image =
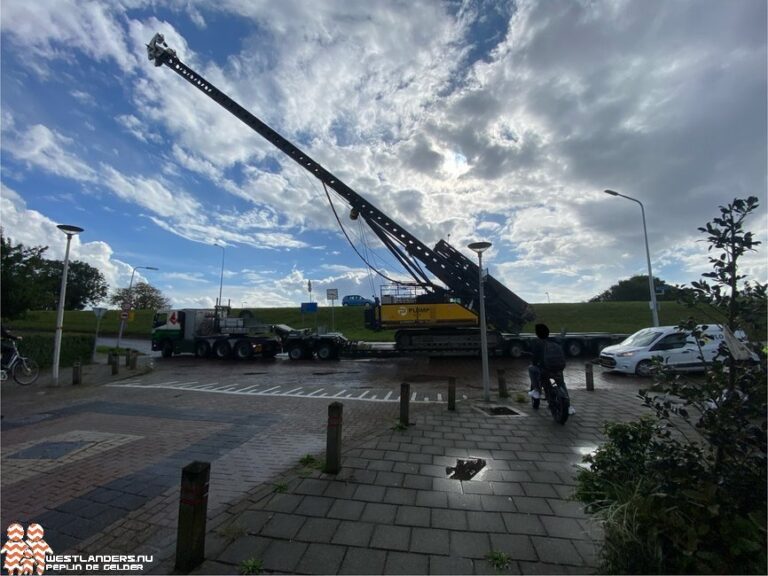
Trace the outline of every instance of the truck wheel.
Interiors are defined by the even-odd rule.
[[[518,342],[512,342],[509,346],[509,355],[514,358],[518,358],[522,357],[524,350],[522,343]]]
[[[170,358],[173,354],[173,345],[171,341],[167,340],[163,342],[162,351],[162,357],[165,358]]]
[[[333,344],[329,343],[321,344],[317,350],[317,355],[318,359],[326,361],[334,359],[338,357],[338,352]]]
[[[224,359],[229,357],[231,353],[231,347],[228,341],[222,340],[215,343],[213,349],[214,356],[220,359]]]
[[[195,357],[206,358],[210,355],[211,349],[210,351],[210,346],[206,340],[201,340],[195,343]]]
[[[291,346],[288,351],[288,355],[291,360],[299,360],[305,358],[305,350],[303,346],[299,344]]]
[[[252,358],[253,354],[253,348],[250,342],[246,340],[241,340],[236,343],[234,350],[234,354],[236,359],[242,360],[246,360]]]
[[[580,356],[583,351],[583,347],[581,342],[576,340],[569,340],[566,345],[566,350],[569,356],[574,357]]]

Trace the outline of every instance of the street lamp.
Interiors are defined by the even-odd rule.
[[[655,289],[651,264],[645,215],[643,203],[638,200],[611,190],[605,189],[604,193],[614,196],[618,196],[630,200],[639,204],[641,209],[642,220],[644,235],[647,262],[650,297],[650,305],[652,312],[653,324],[655,327],[659,326],[659,322],[656,298]]]
[[[223,281],[224,271],[224,266],[225,244],[219,245],[222,249],[221,271],[220,278],[220,288],[218,301],[218,305],[221,306],[223,305],[222,300]]]
[[[62,276],[57,313],[55,337],[53,362],[52,385],[59,386],[59,373],[60,353],[62,336],[64,308],[65,301],[68,270],[68,266],[71,238],[84,230],[76,226],[62,224],[56,227],[66,234],[67,240]]]
[[[147,266],[138,266],[133,268],[126,297],[127,303],[124,301],[121,314],[121,320],[116,344],[117,354],[119,350],[126,319],[122,316],[128,313],[132,307],[132,287],[135,271],[138,269],[143,269],[157,271],[159,268]]]
[[[479,297],[480,319],[481,345],[482,371],[482,376],[484,399],[488,403],[490,400],[490,384],[488,358],[488,350],[486,320],[485,312],[484,289],[484,283],[482,261],[482,253],[490,247],[492,243],[485,241],[469,243],[468,248],[472,250],[478,254],[479,264]]]

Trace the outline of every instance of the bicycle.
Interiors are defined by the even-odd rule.
[[[23,386],[30,385],[38,379],[40,370],[36,361],[30,358],[21,355],[15,341],[11,340],[13,351],[10,359],[7,363],[0,371],[0,381],[4,381],[8,379],[9,373],[17,383]]]
[[[562,371],[554,373],[545,373],[543,370],[540,375],[540,387],[548,404],[549,409],[555,421],[563,425],[568,420],[570,405],[570,400],[565,385]],[[532,407],[538,410],[540,403],[540,398],[533,397],[532,400]]]

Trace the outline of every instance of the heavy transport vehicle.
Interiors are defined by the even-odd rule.
[[[161,34],[155,34],[147,46],[148,58],[158,67],[166,66],[260,135],[320,181],[330,206],[345,236],[349,237],[332,202],[331,191],[349,204],[351,220],[362,219],[411,278],[407,281],[398,281],[377,269],[352,245],[354,249],[369,268],[388,282],[372,305],[366,305],[365,325],[372,329],[396,329],[395,348],[401,353],[426,353],[430,355],[478,354],[480,349],[479,312],[479,267],[442,238],[431,248],[304,152],[180,60],[175,51],[168,46]],[[518,335],[523,326],[535,318],[532,307],[491,275],[486,274],[483,282],[489,346],[492,353],[516,355],[524,349],[526,337]],[[585,346],[574,339],[569,351],[581,353]]]
[[[152,351],[162,351],[163,357],[170,357],[175,354],[190,353],[202,358],[206,357],[248,359],[258,356],[265,358],[271,358],[282,351],[282,344],[279,337],[269,332],[267,328],[249,318],[229,318],[229,307],[218,306],[214,309],[183,309],[159,311],[154,315],[152,333]]]

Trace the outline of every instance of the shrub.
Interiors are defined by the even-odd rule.
[[[35,359],[41,368],[49,368],[53,366],[54,335],[48,334],[35,334],[23,333],[23,340],[17,343],[21,354]],[[90,363],[94,344],[94,337],[82,335],[69,335],[63,334],[60,352],[60,367],[71,367],[76,361],[85,364]]]

